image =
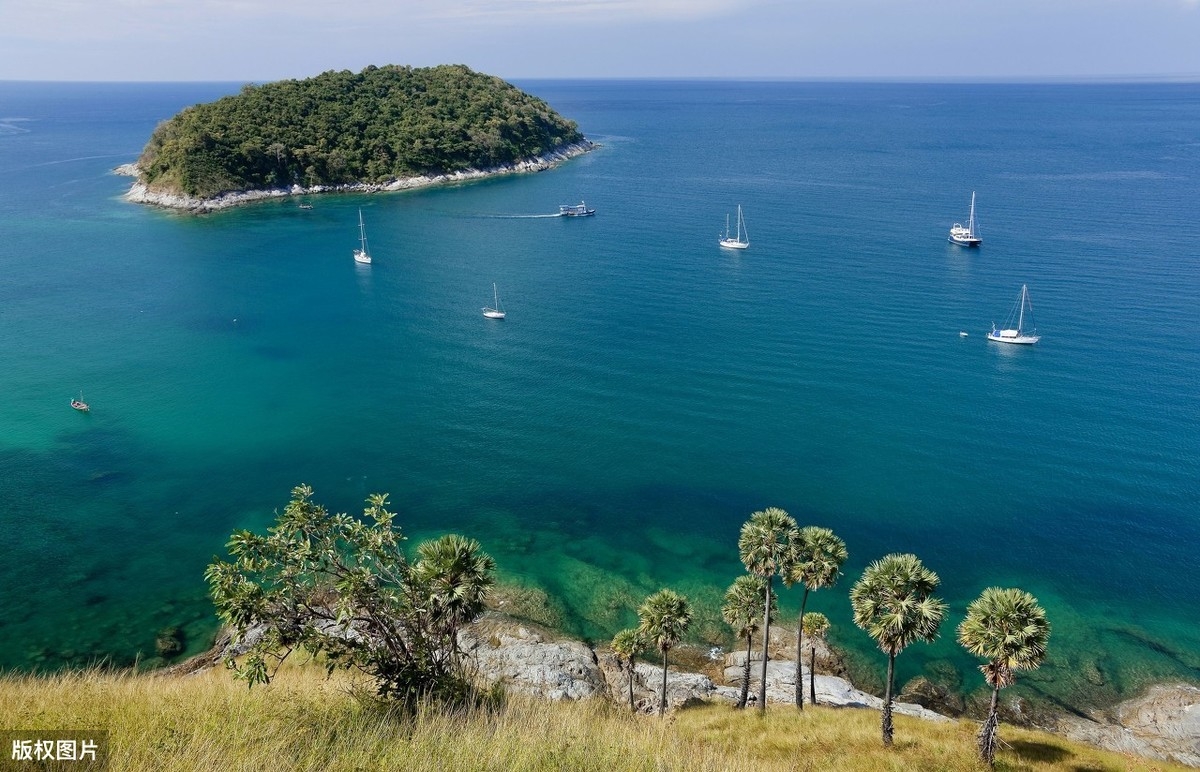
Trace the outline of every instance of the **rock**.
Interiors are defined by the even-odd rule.
[[[961,716],[965,711],[965,701],[961,694],[947,686],[933,681],[923,676],[917,676],[903,686],[896,698],[898,702],[905,702],[919,705],[944,715],[955,716]]]
[[[304,187],[299,185],[265,190],[232,191],[209,199],[201,199],[154,189],[142,182],[140,175],[125,196],[128,201],[199,213],[214,211],[250,202],[292,195],[307,195],[328,192],[371,192],[408,190],[436,185],[462,182],[509,174],[538,172],[551,168],[569,159],[595,149],[597,144],[584,140],[543,155],[502,166],[481,170],[471,169],[436,175],[424,175],[394,180],[384,183],[360,183]],[[113,173],[138,177],[137,164],[133,163],[117,167]]]
[[[574,700],[584,699],[607,690],[607,685],[594,652],[582,642],[568,640],[552,641],[549,634],[529,626],[486,618],[461,630],[458,638],[460,648],[480,678],[490,684],[503,683],[509,690],[555,700],[567,699]]]
[[[838,676],[816,674],[814,682],[818,703],[823,706],[868,708],[881,711],[883,703],[882,699],[857,689],[848,681]],[[795,704],[795,662],[773,660],[767,663],[767,703]],[[892,709],[895,713],[936,721],[951,721],[947,717],[918,704],[895,702]],[[742,667],[730,667],[724,671],[726,682],[740,687]],[[762,662],[751,668],[751,696],[757,695]],[[806,665],[802,671],[805,704],[810,698],[808,669]]]
[[[1071,739],[1119,752],[1178,762],[1189,766],[1200,767],[1200,688],[1189,685],[1155,685],[1144,696],[1124,702],[1092,721],[1072,716],[1060,718],[1055,730]]]

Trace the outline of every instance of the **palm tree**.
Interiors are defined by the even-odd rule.
[[[747,705],[749,689],[753,635],[760,627],[759,605],[764,593],[764,580],[757,575],[747,574],[738,577],[725,593],[723,606],[721,610],[723,618],[735,631],[738,638],[744,638],[747,644],[746,657],[743,667],[741,694],[737,706],[741,710]],[[776,610],[773,597],[770,612],[773,618]]]
[[[772,585],[774,576],[782,571],[789,552],[789,546],[797,529],[795,520],[785,511],[779,508],[771,507],[752,514],[750,519],[742,526],[738,542],[740,556],[748,572],[764,579],[763,622],[763,650],[758,709],[764,713],[766,706],[766,681],[770,628],[770,610],[772,606]]]
[[[810,640],[824,636],[830,627],[830,622],[826,616],[818,612],[810,612],[802,615],[802,630],[809,635]],[[815,656],[816,652],[815,641],[810,644],[810,700],[813,705],[817,703],[815,691]],[[799,679],[799,669],[797,678]]]
[[[994,766],[998,718],[997,706],[999,690],[1015,683],[1015,671],[1037,669],[1045,658],[1050,629],[1045,613],[1034,596],[1019,589],[1004,589],[993,587],[987,589],[968,606],[966,618],[958,627],[958,641],[973,655],[989,660],[980,667],[986,681],[993,689],[988,716],[978,735],[978,747],[981,760]]]
[[[428,612],[432,625],[447,637],[453,661],[458,664],[457,630],[482,614],[487,595],[494,583],[495,560],[482,551],[478,541],[455,534],[448,534],[437,539],[424,542],[418,546],[419,561],[414,566],[414,579],[421,583],[429,604]]]
[[[795,701],[798,708],[803,709],[803,690],[801,657],[803,633],[803,623],[808,595],[812,591],[832,586],[840,575],[840,569],[848,554],[844,541],[835,535],[832,530],[815,526],[807,526],[800,529],[792,543],[792,548],[783,578],[784,584],[790,588],[796,584],[802,584],[804,588],[799,616],[797,620],[797,647]]]
[[[893,744],[892,705],[895,657],[910,644],[919,641],[932,642],[946,613],[946,603],[932,596],[941,580],[913,554],[891,554],[869,565],[850,592],[855,624],[872,636],[888,658],[887,680],[881,722],[882,739],[885,746]]]
[[[666,702],[668,655],[669,650],[677,644],[690,624],[692,617],[692,613],[685,597],[669,589],[662,589],[645,599],[638,609],[639,623],[637,631],[644,641],[654,645],[663,655],[663,674],[659,710],[660,717],[664,714]]]
[[[645,642],[639,634],[638,629],[630,628],[618,632],[614,637],[611,643],[613,651],[617,658],[619,664],[623,659],[629,668],[629,676],[628,683],[630,710],[636,712],[633,687],[635,671],[635,661],[637,654],[645,648]]]

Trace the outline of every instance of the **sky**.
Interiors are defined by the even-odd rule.
[[[368,65],[401,64],[417,66],[456,63],[508,79],[563,78],[741,78],[903,80],[993,80],[1200,79],[1200,0],[702,0],[0,0],[0,80],[149,81],[261,81],[307,77],[329,70],[360,70]]]

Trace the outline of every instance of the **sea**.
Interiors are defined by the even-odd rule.
[[[887,663],[870,638],[853,625],[847,592],[869,563],[893,552],[915,552],[939,577],[949,612],[936,643],[911,645],[898,659],[898,683],[926,674],[969,694],[984,687],[976,662],[955,641],[966,606],[988,586],[1019,587],[1037,596],[1053,626],[1047,662],[1016,689],[1068,707],[1108,704],[1158,682],[1200,680],[1200,83],[1042,84],[533,80],[516,83],[576,122],[599,148],[549,171],[407,192],[293,197],[197,216],[128,203],[114,167],[135,160],[155,126],[184,107],[238,92],[242,83],[0,83],[0,670],[47,671],[99,662],[155,664],[159,631],[179,627],[190,653],[205,649],[219,626],[202,576],[236,529],[265,530],[302,483],[331,511],[360,512],[369,493],[386,493],[410,545],[449,531],[474,536],[497,561],[500,580],[568,632],[598,643],[634,622],[637,603],[662,586],[685,593],[695,610],[694,643],[732,646],[718,612],[723,591],[740,573],[737,532],[753,512],[772,506],[841,535],[850,553],[837,586],[811,594],[863,685],[878,689]],[[990,343],[987,331],[1006,322],[1025,285],[1032,303],[1024,324],[1042,337],[1034,347]],[[951,224],[966,221],[973,192],[982,247],[966,250],[946,241]],[[751,244],[744,252],[718,248],[718,236],[741,205]],[[361,211],[374,264],[355,264]],[[558,206],[585,201],[595,217],[557,218]],[[495,286],[506,320],[484,319]],[[799,590],[783,590],[783,613],[799,610]]]

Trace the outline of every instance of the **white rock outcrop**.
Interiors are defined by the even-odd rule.
[[[358,183],[342,185],[305,187],[298,185],[273,189],[229,192],[210,199],[200,199],[153,189],[142,181],[136,163],[120,165],[113,170],[115,174],[139,177],[125,195],[126,199],[133,202],[199,213],[219,210],[252,202],[295,195],[308,195],[332,192],[353,192],[364,193],[409,190],[444,184],[461,183],[496,176],[537,172],[552,168],[569,159],[593,150],[598,146],[587,139],[542,155],[510,164],[486,169],[470,169],[436,175],[424,175],[393,180],[383,183]]]

